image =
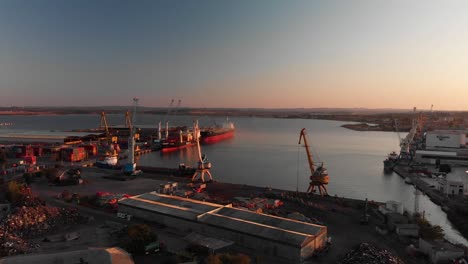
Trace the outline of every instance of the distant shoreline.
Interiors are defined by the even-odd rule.
[[[395,124],[398,123],[398,132],[408,132],[411,128],[413,119],[418,115],[424,115],[426,119],[426,124],[429,129],[466,129],[465,126],[468,126],[468,112],[433,112],[435,113],[423,112],[416,113],[410,112],[373,112],[345,110],[337,110],[335,111],[327,110],[283,109],[216,109],[194,108],[183,108],[178,110],[177,115],[204,116],[231,117],[247,117],[268,118],[291,119],[305,119],[326,120],[346,122],[342,127],[348,129],[356,131],[377,131],[396,132]],[[98,107],[87,108],[66,107],[62,108],[20,108],[11,109],[5,108],[0,108],[0,116],[63,115],[99,115],[103,110],[108,114],[123,114],[129,109],[120,107],[99,109]],[[142,107],[138,114],[159,115],[165,115],[169,112],[167,108],[148,108]]]
[[[0,111],[0,115],[6,116],[10,116],[31,115],[58,115],[57,113],[49,111],[40,112],[32,111]]]

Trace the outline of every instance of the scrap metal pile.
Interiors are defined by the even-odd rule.
[[[43,205],[44,203],[38,198],[31,195],[19,199],[25,203],[22,203],[33,206],[23,206],[14,208],[11,213],[0,224],[0,257],[29,253],[39,246],[24,240],[27,238],[32,238],[44,234],[61,226],[80,223],[83,219],[76,209],[72,209],[52,207]]]
[[[362,243],[353,250],[345,255],[338,263],[341,264],[359,264],[363,263],[370,264],[403,264],[404,262],[400,259],[388,251],[383,249],[381,249],[367,243]]]
[[[80,217],[79,213],[75,210],[63,208],[44,206],[38,206],[36,207],[22,207],[17,209],[15,213],[11,214],[7,219],[2,227],[6,228],[8,231],[18,235],[21,237],[32,237],[43,234],[56,227],[62,225],[79,223]]]

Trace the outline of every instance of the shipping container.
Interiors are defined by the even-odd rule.
[[[20,145],[16,145],[18,146],[14,146],[12,149],[15,158],[22,158],[26,156],[33,156],[34,154],[33,148],[30,146]]]
[[[42,146],[34,146],[33,148],[34,156],[38,156],[39,157],[43,156],[43,150]]]
[[[61,151],[61,159],[64,161],[72,162],[76,162],[81,161],[86,159],[87,155],[87,154],[84,148],[82,147],[68,147],[66,148],[62,148]]]
[[[97,154],[97,145],[93,144],[88,144],[90,145],[80,145],[81,148],[82,146],[85,150],[88,156],[96,156]]]
[[[36,165],[36,156],[25,156],[24,159],[25,163],[34,165],[35,163]]]

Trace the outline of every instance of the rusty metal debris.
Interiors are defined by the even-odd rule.
[[[367,243],[362,243],[353,250],[345,255],[338,263],[341,264],[360,264],[364,263],[369,264],[403,264],[404,262],[400,259],[392,254],[388,250],[382,249]]]

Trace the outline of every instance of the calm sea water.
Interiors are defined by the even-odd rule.
[[[328,188],[330,194],[352,198],[373,200],[383,202],[390,200],[402,202],[406,210],[412,212],[414,208],[415,190],[413,186],[405,184],[397,174],[384,174],[382,161],[390,151],[398,150],[398,138],[395,132],[363,132],[353,131],[340,127],[344,122],[319,120],[261,118],[230,118],[236,124],[236,133],[234,138],[214,145],[202,146],[202,151],[213,164],[212,172],[214,179],[225,182],[238,183],[284,189],[305,191],[308,186],[309,169],[304,148],[298,144],[300,128],[306,128],[315,160],[324,162],[329,171],[330,181]],[[14,127],[0,129],[0,133],[17,130],[51,131],[99,127],[99,115],[67,115],[65,116],[0,116],[0,122],[14,122]],[[468,241],[453,229],[444,212],[424,195],[420,195],[419,206],[431,223],[442,226],[448,240],[468,245]],[[158,152],[142,156],[138,162],[142,165],[176,167],[180,163],[195,165],[196,161],[195,147],[164,155]],[[225,118],[182,116],[170,117],[171,125],[190,125],[195,117],[199,120],[201,127],[223,122]],[[156,115],[138,115],[137,124],[154,127],[165,117]],[[124,125],[124,115],[107,115],[110,125]]]

